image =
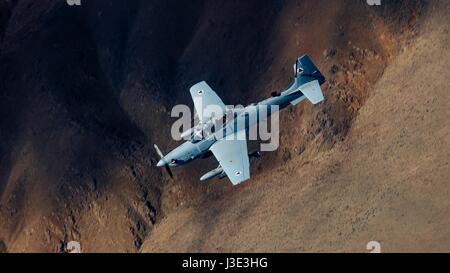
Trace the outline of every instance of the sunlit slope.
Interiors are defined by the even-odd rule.
[[[197,206],[173,212],[160,222],[144,244],[143,251],[259,251],[349,251],[366,252],[366,243],[374,240],[381,243],[382,251],[391,252],[414,251],[450,251],[450,200],[449,167],[450,129],[448,122],[450,117],[449,62],[450,55],[448,34],[449,24],[445,14],[450,6],[442,2],[428,9],[426,22],[421,28],[418,36],[390,63],[354,122],[345,140],[312,161],[305,163],[300,160],[292,160],[272,172],[257,175],[252,182],[229,191],[226,196],[216,199],[212,198]]]

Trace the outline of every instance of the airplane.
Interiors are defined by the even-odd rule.
[[[205,128],[209,126],[213,128],[216,121],[224,118],[225,114],[229,110],[218,96],[206,82],[201,82],[191,87],[190,92],[199,121],[197,125],[181,134],[183,138],[191,138],[167,154],[163,154],[156,144],[154,146],[157,153],[160,157],[157,167],[165,167],[171,177],[173,177],[170,168],[184,165],[198,158],[205,158],[212,153],[219,162],[219,166],[201,177],[200,181],[206,181],[215,178],[228,178],[234,186],[250,179],[249,157],[260,157],[260,152],[248,153],[246,135],[250,127],[263,120],[258,113],[259,108],[275,106],[280,110],[290,105],[296,105],[307,99],[313,104],[318,104],[325,99],[320,86],[325,82],[325,78],[312,61],[308,55],[302,55],[294,65],[294,80],[284,92],[273,92],[271,97],[258,103],[254,103],[233,113],[233,119],[220,128],[213,129],[207,135]],[[215,116],[215,113],[206,110],[208,106],[213,106],[220,110],[221,114]],[[242,121],[243,126],[230,126]],[[272,114],[269,109],[268,115]]]

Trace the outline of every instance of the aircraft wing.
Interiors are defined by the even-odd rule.
[[[208,120],[214,115],[219,118],[226,114],[226,108],[223,102],[207,83],[203,81],[191,87],[190,92],[194,103],[195,111],[196,111],[200,121],[201,122]]]
[[[222,168],[229,178],[233,185],[237,185],[250,178],[249,161],[248,152],[247,147],[246,134],[245,130],[241,130],[235,134],[235,139],[229,140],[225,138],[217,141],[210,149],[218,161]]]

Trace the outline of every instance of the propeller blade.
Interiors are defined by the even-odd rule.
[[[173,174],[171,170],[170,167],[166,166],[165,168],[167,172],[171,178],[171,179],[175,178],[173,176]]]
[[[154,146],[154,147],[157,153],[160,157],[161,158],[165,157],[164,156],[160,149],[159,148],[155,143]]]
[[[155,147],[156,152],[160,157],[162,160],[164,157],[164,156],[160,149],[159,148],[155,143],[154,145],[154,149]],[[165,169],[169,175],[172,180],[173,178],[173,174],[169,166],[168,167],[166,164]]]

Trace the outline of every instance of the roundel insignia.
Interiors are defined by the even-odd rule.
[[[198,95],[203,95],[204,91],[203,90],[199,90],[197,91]]]
[[[235,174],[236,176],[240,176],[242,173],[239,171],[238,170]]]

